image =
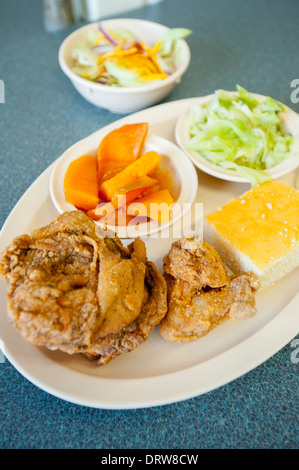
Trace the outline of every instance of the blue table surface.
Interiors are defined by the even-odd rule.
[[[0,365],[1,384],[0,395],[1,406],[0,447],[8,449],[26,448],[119,449],[298,448],[298,365],[291,357],[295,345],[290,343],[260,366],[234,381],[206,394],[179,403],[146,409],[113,411],[90,408],[63,401],[39,389],[16,371],[7,359]],[[38,0],[0,0],[0,78],[5,84],[5,103],[0,105],[0,212],[0,226],[28,187],[66,148],[100,128],[122,117],[92,106],[78,94],[60,70],[57,59],[58,48],[64,38],[80,24],[52,34],[45,32],[42,19],[42,2]],[[298,40],[299,1],[295,0],[173,0],[166,1],[129,12],[120,16],[148,19],[173,27],[187,27],[193,30],[193,35],[188,38],[192,59],[183,80],[164,101],[169,101],[212,93],[216,88],[235,89],[236,82],[255,92],[277,98],[298,112],[299,104],[291,102],[291,82],[299,77]]]

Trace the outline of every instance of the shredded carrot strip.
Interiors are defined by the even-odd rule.
[[[131,47],[127,49],[122,48],[123,44],[128,42],[124,38],[113,50],[102,55],[98,61],[98,65],[104,73],[105,71],[105,67],[104,62],[108,59],[114,62],[119,66],[137,72],[142,81],[147,81],[159,79],[164,79],[168,76],[162,69],[156,57],[156,52],[160,50],[161,45],[161,41],[158,41],[152,49],[148,44],[141,42],[139,43],[138,48],[133,42]],[[108,42],[104,35],[100,34],[94,42],[95,47],[101,41]]]

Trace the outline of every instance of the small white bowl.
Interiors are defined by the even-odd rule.
[[[143,85],[139,87],[113,87],[107,86],[84,79],[72,71],[74,60],[72,57],[72,51],[77,45],[79,41],[86,41],[88,31],[97,27],[98,23],[92,23],[78,29],[67,37],[60,46],[58,57],[61,68],[71,81],[76,89],[83,97],[96,106],[103,108],[115,113],[125,114],[134,112],[156,104],[168,95],[177,83],[179,83],[190,62],[190,50],[185,40],[181,40],[182,48],[181,46],[180,59],[176,71],[167,78]],[[160,24],[144,20],[124,18],[101,21],[101,25],[106,29],[111,29],[119,27],[125,28],[132,32],[137,38],[149,44],[155,43],[169,28]]]
[[[145,153],[152,150],[157,152],[162,158],[160,167],[171,175],[173,183],[176,201],[172,208],[173,216],[169,223],[163,223],[152,221],[135,226],[129,227],[119,227],[108,225],[104,225],[99,221],[95,223],[101,228],[107,229],[111,234],[115,234],[120,238],[124,239],[150,236],[160,231],[165,229],[179,220],[188,210],[195,199],[198,187],[198,182],[196,170],[192,163],[182,150],[172,142],[158,136],[148,136],[145,141],[143,151]],[[50,179],[50,194],[53,202],[59,213],[66,211],[76,210],[76,207],[66,202],[64,192],[64,181],[66,170],[71,162],[82,155],[87,154],[96,155],[99,144],[105,133],[101,130],[69,147],[57,161],[52,171]]]
[[[201,156],[199,152],[191,150],[187,150],[184,145],[190,138],[189,128],[190,130],[190,104],[188,108],[178,120],[176,125],[175,134],[176,141],[178,144],[190,158],[194,165],[204,172],[220,179],[234,182],[245,183],[249,184],[248,180],[237,175],[235,171],[222,168],[208,161],[208,160]],[[299,166],[299,153],[295,152],[294,155],[276,166],[266,170],[272,179],[278,179],[291,172]],[[285,105],[281,103],[285,110],[281,114],[284,132],[289,133],[295,136],[299,136],[299,115]],[[194,102],[201,105],[208,102],[213,96],[213,94],[207,96],[196,98],[194,98]],[[251,93],[258,101],[263,101],[267,97],[262,95]],[[233,94],[237,94],[237,92],[230,92]]]

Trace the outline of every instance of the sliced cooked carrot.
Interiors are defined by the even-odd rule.
[[[127,210],[127,215],[140,216],[146,216],[154,220],[162,222],[169,222],[171,214],[171,208],[173,201],[173,199],[168,190],[164,189],[151,194],[140,198],[136,201],[128,205]]]
[[[137,179],[120,189],[119,191],[121,194],[125,194],[133,190],[141,188],[147,188],[157,183],[157,179],[150,177],[146,175]]]
[[[130,202],[134,200],[140,196],[148,188],[141,188],[130,191],[125,194],[121,194],[113,197],[111,201],[105,204],[99,205],[94,211],[94,216],[91,217],[95,220],[100,220],[104,223],[112,225],[118,225],[118,219],[122,219],[120,225],[125,225],[124,222],[125,218],[123,214],[119,215],[121,210],[125,210],[125,206]],[[131,216],[129,220],[132,218]]]
[[[95,207],[96,208],[87,211],[86,214],[91,218],[96,221],[97,221],[106,216],[110,216],[113,211],[115,210],[111,203],[101,202]]]
[[[91,209],[87,211],[86,214],[89,217],[96,221],[100,220],[101,216],[99,216],[95,213],[95,209]]]
[[[153,151],[150,151],[140,157],[134,162],[129,165],[120,172],[110,179],[106,181],[100,186],[99,190],[101,195],[108,200],[111,200],[116,193],[122,188],[132,183],[136,180],[146,175],[159,165],[161,159],[160,155]]]
[[[149,188],[145,187],[131,190],[125,194],[119,194],[113,197],[111,201],[104,204],[100,204],[94,211],[88,211],[92,214],[90,216],[95,220],[101,220],[103,223],[111,225],[126,225],[134,217],[127,214],[127,207],[130,202],[134,201],[138,201],[140,196]]]
[[[116,209],[122,207],[132,201],[136,199],[147,191],[148,189],[156,184],[156,180],[147,176],[138,179],[134,182],[128,185],[121,189],[115,194],[111,200],[111,202]]]
[[[98,218],[107,217],[111,215],[115,210],[115,208],[112,204],[111,202],[102,202],[94,209],[94,213]]]
[[[111,202],[116,209],[117,209],[124,206],[130,202],[136,199],[144,193],[147,188],[140,188],[133,190],[123,194],[120,193],[115,195],[111,200]]]
[[[105,216],[100,219],[103,224],[117,226],[126,226],[133,217],[132,216],[128,216],[126,212],[126,207],[121,207],[118,209],[116,209],[112,211],[109,211]]]
[[[98,179],[99,185],[104,181],[112,177],[128,165],[137,159],[141,154],[145,139],[147,135],[149,126],[148,123],[138,123],[134,124],[128,124],[114,130],[105,136],[98,147]]]
[[[70,163],[67,169],[64,180],[64,190],[65,198],[67,202],[74,205],[79,208],[87,210],[95,208],[99,204],[97,174],[97,158],[92,155],[83,155]]]

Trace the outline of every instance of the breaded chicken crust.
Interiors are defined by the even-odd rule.
[[[14,239],[0,257],[0,278],[8,283],[8,309],[9,317],[15,327],[25,339],[38,346],[45,346],[52,350],[60,350],[70,354],[82,353],[89,359],[95,359],[100,364],[105,364],[115,357],[133,350],[146,340],[149,334],[165,315],[167,310],[167,289],[165,280],[159,273],[153,263],[147,260],[145,244],[139,239],[135,240],[126,248],[118,238],[111,238],[98,235],[96,224],[81,211],[70,211],[62,214],[46,226],[33,231],[31,235],[22,235]]]
[[[195,237],[186,237],[173,243],[169,252],[164,258],[164,273],[167,284],[168,294],[168,312],[159,325],[161,336],[169,342],[185,343],[195,341],[204,336],[230,318],[238,320],[249,318],[256,313],[255,300],[255,293],[260,286],[256,276],[252,273],[229,276],[228,275],[220,257],[214,248],[207,243]]]

